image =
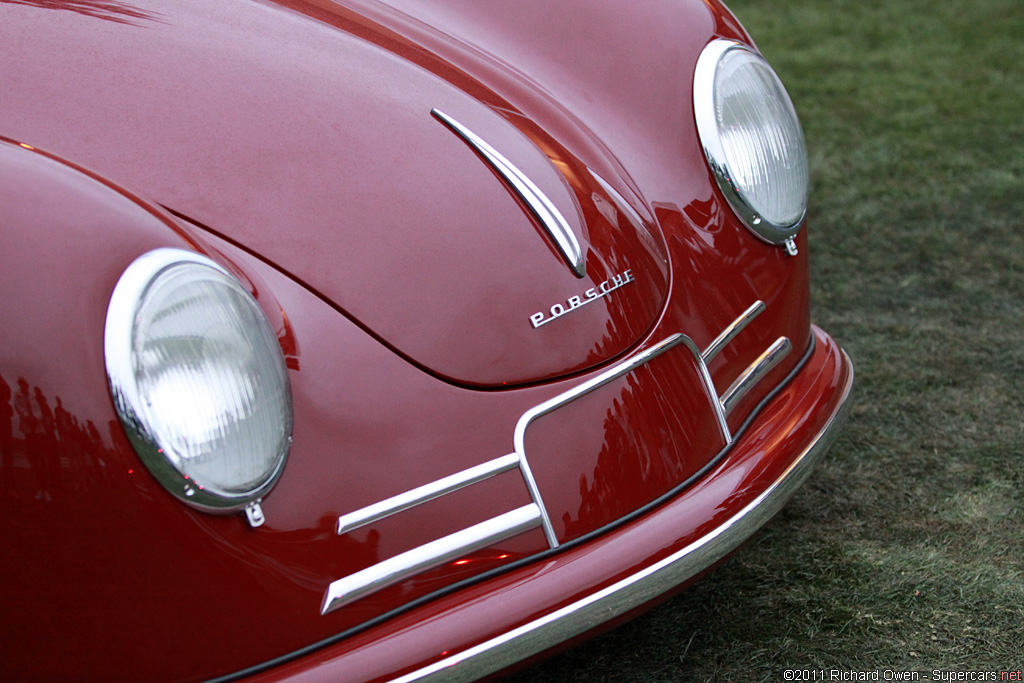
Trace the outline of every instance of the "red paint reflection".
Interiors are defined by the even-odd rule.
[[[0,0],[0,2],[52,10],[67,10],[85,16],[133,26],[144,26],[144,21],[159,22],[160,14],[140,9],[116,0]]]
[[[39,386],[32,387],[24,377],[18,377],[14,388],[0,375],[0,468],[3,497],[9,499],[33,500],[46,503],[61,497],[70,490],[94,488],[107,478],[109,457],[99,430],[91,420],[81,422],[64,407],[61,397],[55,395],[51,401]]]

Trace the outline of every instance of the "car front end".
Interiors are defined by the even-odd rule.
[[[594,10],[586,2],[486,7],[474,2],[146,3],[4,4],[1,26],[12,55],[0,68],[10,96],[0,106],[0,197],[3,205],[0,373],[11,414],[0,419],[3,472],[5,660],[16,679],[331,680],[371,681],[472,680],[500,672],[618,622],[696,579],[755,533],[790,497],[834,439],[849,406],[853,366],[837,343],[810,322],[807,231],[808,169],[802,134],[786,91],[730,12],[717,2],[659,2]]]

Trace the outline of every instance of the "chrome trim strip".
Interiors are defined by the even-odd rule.
[[[719,398],[707,365],[704,361],[695,345],[691,341],[691,350],[697,357],[700,362],[698,364],[705,386],[711,393],[711,403],[716,415],[720,429],[726,441],[726,445],[733,443],[733,436],[727,422],[727,413],[725,412],[723,404]]]
[[[852,367],[838,406],[812,441],[779,478],[753,501],[715,530],[666,558],[604,589],[483,643],[391,681],[397,683],[468,683],[549,649],[646,603],[688,580],[725,557],[773,517],[803,483],[816,463],[832,444],[852,405],[849,398],[853,377]],[[851,365],[844,351],[844,365]]]
[[[338,536],[371,523],[408,509],[515,468],[519,465],[519,456],[514,453],[462,471],[339,517],[336,526]]]
[[[705,363],[709,363],[752,321],[766,309],[765,305],[763,301],[758,300],[753,304],[728,326],[721,333],[708,347],[701,355]]]
[[[478,152],[489,164],[510,186],[553,240],[574,273],[580,278],[585,277],[585,262],[580,245],[564,217],[541,190],[524,174],[501,154],[482,139],[464,126],[436,108],[430,113]]]
[[[519,468],[530,494],[531,498],[538,507],[541,525],[550,548],[555,548],[559,545],[546,507],[543,501],[539,487],[534,476],[524,453],[517,449],[517,456],[519,464]]]
[[[753,387],[758,382],[784,358],[792,351],[792,344],[788,338],[780,337],[756,360],[738,377],[723,395],[721,401],[724,412],[728,415],[738,403]]]
[[[392,585],[421,572],[459,558],[499,541],[540,526],[540,510],[536,504],[529,504],[413,549],[331,583],[324,597],[320,614],[324,615],[372,593]]]

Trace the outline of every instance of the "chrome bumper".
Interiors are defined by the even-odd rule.
[[[434,682],[456,683],[473,681],[543,652],[647,603],[700,573],[725,557],[750,537],[779,511],[805,480],[814,466],[835,439],[851,405],[849,398],[853,375],[851,369],[836,409],[813,440],[778,479],[754,500],[711,532],[666,558],[606,588],[494,638],[396,679],[391,683]],[[843,362],[850,366],[850,360],[843,353]]]

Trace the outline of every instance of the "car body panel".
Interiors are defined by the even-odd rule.
[[[181,2],[154,8],[152,20],[121,25],[70,12],[43,12],[28,7],[4,22],[12,37],[26,36],[32,47],[15,44],[3,78],[17,88],[47,87],[30,101],[15,100],[5,107],[8,135],[102,171],[262,255],[328,298],[411,360],[457,382],[476,385],[515,385],[586,369],[633,346],[659,315],[667,289],[668,271],[663,246],[651,225],[634,225],[573,155],[549,137],[534,141],[511,124],[464,92],[482,87],[466,75],[453,86],[368,40],[282,10]],[[509,191],[467,146],[430,115],[434,107],[450,113],[500,151],[538,185],[566,218],[587,254],[589,273],[580,283]],[[632,268],[635,283],[540,330],[531,326],[529,317]],[[65,45],[70,24],[78,23],[74,46]],[[564,160],[565,176],[547,155]],[[459,344],[470,329],[476,343]],[[39,105],[60,114],[40,117]]]
[[[810,326],[806,231],[797,235],[795,257],[745,232],[718,192],[700,152],[691,113],[692,62],[714,36],[748,40],[730,13],[715,2],[656,2],[626,13],[594,12],[578,2],[530,7],[367,2],[175,3],[0,3],[0,31],[11,56],[0,64],[9,97],[0,102],[0,276],[0,381],[3,543],[11,551],[2,567],[4,628],[6,669],[14,678],[123,677],[195,680],[246,674],[388,678],[443,659],[441,642],[463,651],[592,593],[695,539],[760,495],[830,421],[845,398],[850,370],[837,346]],[[267,522],[255,529],[241,515],[213,516],[181,504],[144,467],[124,434],[108,390],[102,343],[107,304],[119,276],[135,258],[163,246],[203,252],[236,276],[262,307],[286,357],[295,416],[288,466],[261,506]],[[322,609],[331,586],[540,499],[549,522],[400,577],[337,609]],[[586,276],[578,278],[537,220],[483,158],[430,113],[436,108],[457,119],[518,167],[558,209],[585,252]],[[515,453],[518,467],[341,534],[338,518]],[[793,350],[719,421],[718,398],[781,337]],[[712,361],[701,358],[708,345],[760,300],[764,308]],[[533,420],[531,412],[612,372],[613,379]],[[639,365],[630,364],[680,335],[687,341]],[[370,666],[373,656],[399,642],[402,656]],[[649,524],[679,525],[677,535],[648,534]],[[589,289],[608,295],[574,308]],[[535,327],[536,312],[554,319]]]

